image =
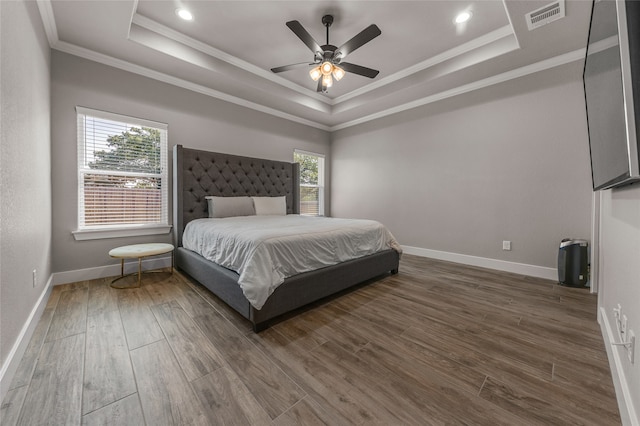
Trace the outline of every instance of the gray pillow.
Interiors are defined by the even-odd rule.
[[[238,216],[244,216],[255,215],[255,210],[252,198],[247,196],[235,197],[206,196],[208,207],[209,218],[220,218]]]
[[[286,200],[285,196],[271,197],[256,197],[252,197],[254,203],[255,213],[257,215],[286,215]]]

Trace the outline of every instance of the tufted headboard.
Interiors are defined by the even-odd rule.
[[[173,153],[173,197],[174,243],[177,247],[182,245],[182,233],[187,223],[194,219],[208,217],[206,196],[286,196],[287,214],[299,214],[299,164],[223,154],[185,148],[181,145],[175,145]]]

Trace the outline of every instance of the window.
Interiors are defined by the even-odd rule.
[[[300,214],[305,215],[320,216],[324,215],[324,155],[297,150],[294,150],[294,162],[300,163]]]
[[[78,231],[74,232],[76,239],[87,239],[165,233],[169,231],[168,220],[167,134],[167,124],[77,107],[78,147]]]

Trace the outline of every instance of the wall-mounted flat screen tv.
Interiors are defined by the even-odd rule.
[[[594,190],[607,189],[640,181],[640,91],[640,1],[606,0],[594,0],[592,8],[591,21],[583,77],[586,103],[593,186]]]

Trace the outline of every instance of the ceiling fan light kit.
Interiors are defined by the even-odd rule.
[[[326,61],[322,63],[321,67],[321,71],[324,76],[326,76],[330,75],[333,69],[333,65],[331,62],[327,61]]]
[[[322,75],[322,73],[319,65],[316,67],[311,69],[309,73],[313,81],[317,81]]]
[[[322,85],[325,89],[326,88],[332,87],[333,83],[333,80],[330,74],[328,75],[323,76],[322,81]]]
[[[323,78],[322,82],[323,86],[330,87],[333,85],[333,79],[340,81],[344,77],[345,73],[343,69],[336,65],[335,65],[328,61],[325,61],[320,65],[311,69],[309,73],[313,81],[318,81],[321,77]]]
[[[375,25],[370,25],[351,39],[339,47],[329,44],[329,28],[333,22],[333,15],[324,15],[321,20],[326,29],[326,44],[320,46],[298,21],[290,21],[286,24],[314,54],[313,63],[301,63],[272,68],[272,72],[277,73],[304,66],[314,66],[309,72],[311,79],[318,82],[317,91],[326,93],[328,88],[333,86],[333,79],[340,81],[348,72],[374,79],[380,71],[341,61],[352,52],[381,34],[380,29]]]
[[[334,65],[333,68],[332,74],[336,81],[340,81],[344,76],[345,75],[345,71],[341,68],[337,66]]]

